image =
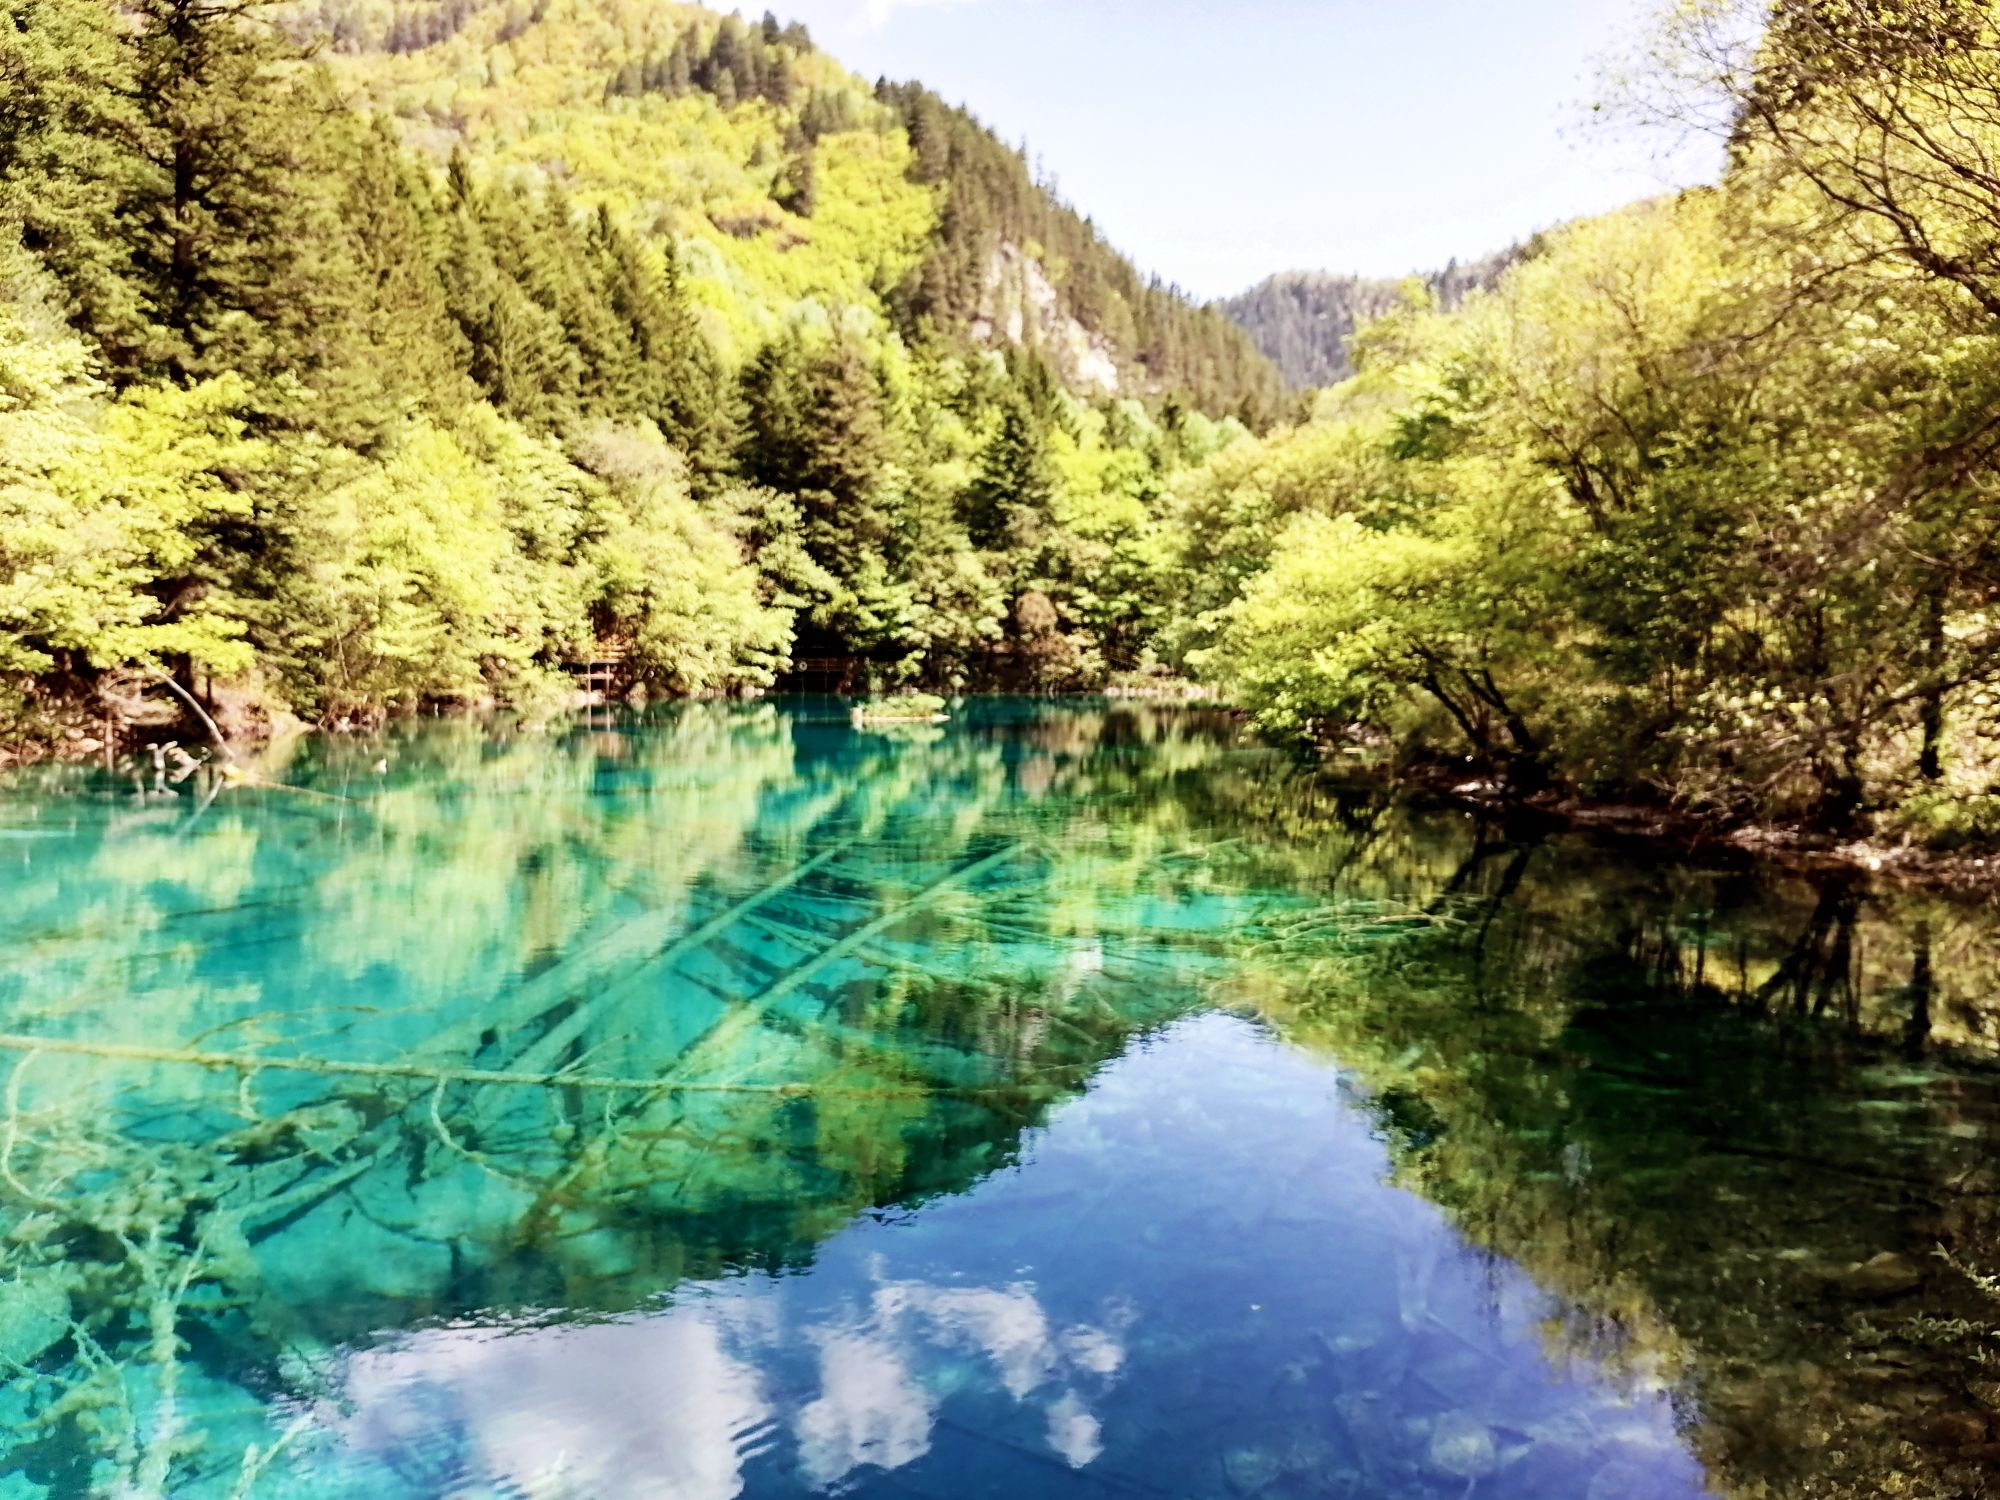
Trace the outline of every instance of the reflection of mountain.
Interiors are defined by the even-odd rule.
[[[1043,1464],[1120,1462],[1105,1403],[1140,1400],[1133,1362],[1271,1365],[1275,1343],[1195,1309],[1204,1289],[1189,1271],[1130,1341],[1114,1306],[1069,1302],[1010,1262],[855,1270],[845,1303],[800,1310],[773,1344],[752,1290],[819,1262],[854,1221],[998,1196],[1055,1104],[1088,1119],[1109,1062],[1192,1010],[1251,1007],[1361,1075],[1403,1180],[1560,1298],[1555,1343],[1683,1382],[1712,1474],[1741,1493],[1863,1493],[1896,1463],[1946,1487],[1983,1440],[1973,1285],[1928,1250],[1980,1261],[1992,1244],[1992,1080],[1926,1050],[1991,1037],[1992,923],[1967,909],[1738,871],[1644,873],[1573,844],[1524,851],[1328,784],[1200,714],[1006,703],[974,705],[925,744],[871,736],[812,708],[702,706],[545,737],[439,724],[383,743],[315,745],[277,773],[303,791],[0,801],[10,862],[0,882],[5,1251],[3,1354],[29,1372],[0,1391],[11,1455],[46,1496],[114,1486],[223,1496],[287,1428],[417,1463],[397,1424],[477,1426],[486,1469],[525,1480],[559,1455],[679,1476],[677,1493],[704,1494],[781,1430],[797,1483],[844,1484],[863,1468],[943,1461],[952,1392],[977,1388]],[[1293,1363],[1307,1392],[1333,1381],[1360,1427],[1467,1376],[1465,1320],[1425,1323],[1423,1257],[1393,1233],[1365,1274],[1399,1284],[1371,1324],[1355,1282]],[[1407,1433],[1395,1474],[1422,1475],[1431,1443],[1524,1473],[1563,1449],[1548,1418],[1481,1409],[1461,1392]],[[1093,1265],[1170,1278],[1281,1152],[1268,1138],[1198,1211],[1166,1194],[1130,1211],[1125,1240],[1182,1225],[1147,1261],[1092,1229]],[[648,1431],[565,1440],[532,1424],[610,1406],[592,1371],[638,1365],[660,1376]],[[1332,1436],[1288,1470],[1279,1421],[1234,1417],[1266,1434],[1219,1487],[1362,1462]],[[1175,1173],[1155,1142],[1195,1090],[1150,1100],[1117,1148]],[[1297,1243],[1274,1209],[1239,1230],[1263,1276]],[[1218,1153],[1259,1102],[1249,1087],[1213,1106],[1235,1113],[1185,1149]],[[1066,1199],[1025,1207],[1022,1225],[1064,1240],[1084,1212]],[[1329,1254],[1357,1229],[1351,1214],[1313,1221]],[[1964,1419],[1933,1443],[1911,1411]]]

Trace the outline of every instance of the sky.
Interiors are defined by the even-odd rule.
[[[793,0],[773,5],[782,18],[806,22],[820,46],[864,77],[917,78],[1038,158],[1061,192],[1137,263],[1203,298],[1230,295],[1279,270],[1314,269],[1395,277],[1503,248],[1542,228],[1714,175],[1714,151],[1643,139],[1600,122],[1588,106],[1602,95],[1601,63],[1632,43],[1656,0]]]

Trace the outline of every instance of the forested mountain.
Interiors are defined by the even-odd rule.
[[[1277,374],[1226,319],[1143,277],[1033,179],[1020,154],[916,85],[863,84],[791,25],[629,0],[352,0],[267,4],[259,0],[6,0],[0,69],[0,654],[11,740],[126,716],[162,677],[222,710],[332,722],[426,702],[554,697],[566,662],[614,656],[637,684],[675,693],[766,686],[797,653],[839,655],[861,681],[1090,683],[1140,666],[1153,602],[1134,592],[1159,544],[1155,501],[1168,475],[1271,419],[1281,395]]]
[[[1401,281],[1321,272],[1282,272],[1219,304],[1228,317],[1249,333],[1257,348],[1278,367],[1289,388],[1306,391],[1335,384],[1354,374],[1350,343],[1358,329],[1393,309],[1418,286],[1437,307],[1456,309],[1471,292],[1489,289],[1509,266],[1529,252],[1529,247],[1517,247],[1465,263],[1453,261],[1442,270]]]
[[[756,24],[682,5],[639,5],[627,0],[392,0],[316,0],[290,12],[299,37],[328,39],[338,82],[397,121],[406,140],[437,158],[456,146],[504,171],[514,189],[537,193],[559,186],[586,209],[608,201],[648,232],[672,236],[689,251],[696,295],[723,313],[725,354],[740,354],[802,295],[885,312],[906,336],[923,324],[999,345],[1034,345],[1078,391],[1179,399],[1203,410],[1265,420],[1276,408],[1272,373],[1226,320],[1140,273],[1032,177],[1021,152],[917,84],[864,84],[816,49],[806,29],[768,14]]]

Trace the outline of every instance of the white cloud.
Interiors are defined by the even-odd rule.
[[[1031,1288],[1020,1283],[1005,1289],[935,1287],[916,1282],[889,1283],[876,1296],[877,1315],[892,1314],[906,1308],[927,1318],[937,1339],[977,1350],[989,1357],[1009,1395],[1018,1402],[1051,1376],[1056,1366],[1056,1351],[1049,1322]]]
[[[929,1450],[933,1407],[892,1340],[856,1330],[816,1330],[820,1355],[821,1394],[798,1412],[795,1424],[802,1466],[816,1488],[828,1488],[856,1468],[871,1464],[889,1471],[911,1462]]]
[[[881,1281],[863,1314],[805,1331],[820,1349],[821,1393],[797,1412],[794,1422],[802,1468],[817,1487],[833,1486],[864,1464],[895,1469],[928,1453],[939,1391],[950,1388],[958,1378],[947,1372],[952,1352],[973,1353],[990,1366],[995,1382],[1014,1400],[1043,1406],[1050,1449],[1074,1468],[1092,1464],[1104,1451],[1102,1428],[1076,1384],[1101,1389],[1125,1361],[1122,1332],[1131,1319],[1127,1309],[1112,1307],[1106,1325],[1053,1325],[1030,1284],[1016,1283],[1005,1287],[945,1286],[913,1280]]]
[[[1048,1444],[1073,1468],[1082,1468],[1093,1462],[1103,1451],[1101,1424],[1075,1392],[1067,1392],[1048,1408]]]

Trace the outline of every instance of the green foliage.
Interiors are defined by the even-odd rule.
[[[1233,329],[1133,274],[966,117],[945,119],[947,171],[933,172],[939,115],[896,94],[887,104],[813,48],[803,29],[673,7],[644,12],[592,5],[141,0],[121,21],[80,0],[15,0],[0,31],[0,365],[6,450],[0,461],[0,671],[32,691],[79,698],[131,667],[331,723],[437,702],[547,699],[579,660],[621,660],[631,683],[659,693],[715,693],[771,686],[797,649],[854,662],[857,681],[960,683],[1015,677],[1085,687],[1138,658],[1160,617],[1159,501],[1167,473],[1243,433],[1190,412],[1187,401],[1254,408],[1273,377]],[[987,308],[937,306],[914,320],[896,288],[973,250],[952,228],[972,214],[980,248],[1062,288],[1049,311],[1000,327]],[[1182,391],[1163,424],[1142,403]]]
[[[673,6],[328,0],[318,6],[142,0],[117,19],[84,0],[10,0],[0,44],[0,658],[10,689],[78,699],[127,668],[237,687],[315,719],[353,719],[430,702],[550,696],[568,663],[613,658],[655,692],[757,690],[806,657],[857,683],[1081,689],[1162,666],[1210,672],[1274,727],[1476,765],[1504,778],[1850,826],[1902,808],[1900,827],[1952,839],[1994,789],[2000,745],[2000,544],[1988,523],[2000,392],[1991,205],[1943,186],[2000,142],[1986,12],[1925,0],[1858,31],[1825,6],[1784,7],[1757,50],[1704,70],[1733,87],[1734,162],[1726,183],[1549,234],[1501,273],[1474,267],[1386,296],[1290,283],[1273,292],[1377,316],[1350,339],[1356,371],[1294,427],[1253,436],[1282,406],[1276,371],[1224,317],[1140,276],[1008,146],[916,85],[865,87],[792,28]],[[1675,12],[1695,52],[1723,0]]]
[[[745,414],[740,466],[747,478],[798,498],[807,546],[816,560],[844,581],[857,578],[888,541],[889,525],[878,498],[888,452],[883,397],[865,352],[850,335],[822,339],[797,326],[765,348],[743,373],[742,392]]]
[[[964,493],[963,504],[967,533],[975,546],[998,551],[1033,537],[1046,525],[1053,488],[1041,435],[1025,400],[1016,396],[1003,404],[999,425],[982,453],[977,471]]]
[[[1278,367],[1291,389],[1305,391],[1336,384],[1355,374],[1350,342],[1365,326],[1395,309],[1406,293],[1406,284],[1395,280],[1309,272],[1289,272],[1276,275],[1219,304],[1224,312],[1250,335],[1257,348]],[[1454,261],[1441,270],[1418,278],[1436,305],[1454,309],[1475,292],[1490,289],[1504,271],[1533,247],[1522,247],[1492,254],[1467,264]]]
[[[697,89],[727,106],[757,98],[782,107],[794,96],[794,58],[811,47],[803,26],[781,27],[768,13],[762,26],[748,29],[738,15],[726,16],[704,42],[697,28],[681,31],[666,51],[627,61],[615,75],[609,90],[612,95],[634,97],[651,92],[676,97]]]
[[[56,481],[98,447],[87,417],[100,396],[86,345],[66,328],[54,303],[56,288],[17,243],[0,254],[0,518],[0,671],[38,673],[55,667],[60,652],[82,649],[96,621],[107,615],[129,617],[140,606],[123,554],[123,528],[107,513],[90,533],[78,529]]]
[[[92,0],[10,0],[0,12],[0,219],[19,227],[21,239],[53,269],[85,325],[95,329],[133,330],[139,318],[131,266],[132,247],[115,222],[133,170],[127,142],[141,128],[134,100],[131,58],[121,44],[116,12]]]
[[[0,259],[0,504],[0,671],[69,675],[174,658],[220,672],[242,671],[250,662],[242,616],[231,605],[241,535],[255,523],[253,487],[276,459],[272,447],[250,433],[244,414],[249,389],[234,374],[184,388],[152,388],[113,401],[90,373],[90,354],[54,313],[49,282],[17,246]]]
[[[1988,621],[2000,575],[1981,508],[1992,500],[1984,439],[2000,396],[2000,352],[1983,309],[1952,274],[1917,283],[1890,261],[1802,267],[1781,231],[1812,184],[1745,170],[1724,184],[1565,229],[1455,313],[1414,305],[1379,322],[1359,339],[1360,376],[1322,399],[1308,426],[1225,454],[1176,486],[1185,541],[1176,572],[1182,650],[1235,687],[1268,724],[1293,732],[1386,739],[1413,757],[1466,756],[1513,779],[1671,800],[1718,812],[1851,826],[1898,807],[1917,786],[1955,780],[1954,796],[1985,792],[1999,748],[1987,708],[2000,663]],[[1934,799],[1916,802],[1904,828],[1937,823]]]
[[[601,429],[580,440],[577,457],[607,486],[586,558],[593,573],[601,636],[629,642],[632,662],[646,685],[677,694],[718,692],[740,684],[768,687],[788,660],[794,608],[771,599],[772,587],[751,563],[742,530],[690,499],[681,458],[655,436],[618,429]]]

